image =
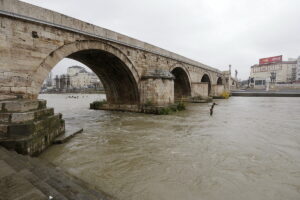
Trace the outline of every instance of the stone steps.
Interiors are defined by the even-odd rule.
[[[37,155],[44,150],[47,146],[51,145],[54,139],[65,131],[64,120],[62,120],[61,114],[56,114],[54,115],[45,117],[41,120],[28,122],[19,124],[10,124],[8,125],[4,124],[0,124],[0,128],[6,125],[6,129],[2,129],[0,139],[0,145],[1,145],[9,149],[14,149],[19,153],[33,155]]]
[[[10,165],[12,164],[7,163],[6,160],[12,161],[12,159],[9,153],[7,152],[2,148],[0,150],[0,199],[3,200],[11,200],[24,199],[28,200],[35,199],[39,200],[40,199],[48,199],[46,195],[44,194],[27,180],[23,177],[18,175],[18,172]],[[18,164],[19,163],[13,162],[9,162],[14,164],[14,166]]]
[[[54,114],[54,109],[52,108],[46,108],[42,109],[26,112],[1,113],[0,114],[0,123],[7,124],[14,124],[28,122],[26,121],[38,120],[45,117],[50,116]]]
[[[6,126],[6,132],[3,132],[5,136],[12,138],[18,137],[29,136],[34,136],[34,135],[39,133],[39,131],[43,131],[44,126],[47,123],[51,124],[54,121],[60,120],[61,119],[61,115],[60,114],[56,114],[54,115],[45,117],[45,116],[40,120],[34,121],[33,123],[29,122],[25,122],[17,124],[9,123],[11,124],[2,124],[2,126]]]
[[[46,108],[46,100],[28,99],[15,99],[13,100],[8,100],[0,101],[0,145],[1,145],[9,149],[14,149],[19,153],[33,155],[37,155],[45,149],[52,144],[54,139],[65,131],[65,126],[64,121],[61,114],[54,114],[54,108]]]
[[[0,104],[0,111],[1,113],[20,112],[26,112],[35,110],[42,109],[46,108],[46,100],[42,100],[38,99],[36,100],[13,100],[1,101]]]
[[[49,199],[49,196],[52,196],[54,200],[108,200],[112,198],[107,195],[92,188],[82,181],[68,174],[62,170],[49,163],[42,161],[37,158],[32,158],[28,156],[24,156],[12,151],[8,151],[1,147],[0,148],[0,200],[5,196],[5,200],[10,200],[19,199],[19,197],[24,196],[28,199]],[[13,188],[9,186],[13,184]],[[12,190],[14,190],[14,195]]]
[[[82,128],[78,128],[69,126],[67,126],[65,131],[66,132],[62,134],[56,138],[55,139],[53,142],[53,144],[60,144],[64,143],[68,141],[76,135],[80,133],[82,133],[83,129]]]

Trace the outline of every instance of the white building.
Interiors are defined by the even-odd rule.
[[[278,57],[265,58],[266,60],[270,59],[270,63],[269,61],[251,66],[250,79],[250,86],[254,87],[255,88],[262,88],[266,86],[266,81],[270,81],[277,84],[286,84],[293,83],[297,80],[296,79],[297,64],[300,64],[294,59],[289,59],[289,61],[276,60],[275,62],[272,62],[272,59],[276,59],[281,56],[276,56]]]
[[[85,68],[78,66],[72,66],[67,69],[67,74],[70,78],[70,84],[72,88],[83,88],[94,87],[96,84],[101,87],[102,85],[99,79],[95,73],[91,72],[87,72]]]
[[[297,60],[297,64],[296,77],[296,82],[300,82],[300,55]]]
[[[52,73],[51,71],[48,75],[48,76],[44,81],[41,89],[43,90],[48,89],[52,89],[53,87],[53,80]]]

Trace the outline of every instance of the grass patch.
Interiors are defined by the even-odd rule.
[[[172,111],[173,110],[169,107],[164,107],[166,108],[162,108],[158,110],[158,114],[161,115],[167,115],[171,113]]]
[[[181,111],[186,109],[186,107],[184,103],[182,102],[180,102],[174,105],[171,105],[167,107],[162,108],[158,110],[157,114],[162,115],[168,115],[175,112]]]
[[[180,102],[178,103],[177,104],[177,111],[181,111],[186,109],[185,103],[184,102]]]
[[[153,102],[151,100],[147,99],[144,105],[145,106],[153,106]]]

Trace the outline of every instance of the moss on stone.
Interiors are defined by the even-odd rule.
[[[102,106],[108,102],[105,100],[101,100],[103,101],[95,101],[91,103],[90,104],[90,109],[97,109],[95,110],[100,109],[102,108],[100,107],[104,107]]]

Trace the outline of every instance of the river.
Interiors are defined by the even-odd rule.
[[[250,200],[276,200],[283,199],[300,200],[300,98],[254,97],[233,97],[227,100],[217,100],[213,117],[209,116],[209,104],[188,104],[187,110],[169,115],[149,115],[138,113],[103,111],[88,110],[89,103],[97,99],[104,99],[104,95],[73,94],[79,99],[66,98],[70,95],[44,94],[38,97],[48,101],[48,107],[54,107],[56,112],[61,112],[68,125],[84,128],[83,133],[77,135],[67,143],[60,145],[55,145],[47,149],[40,157],[53,163],[120,200]]]

